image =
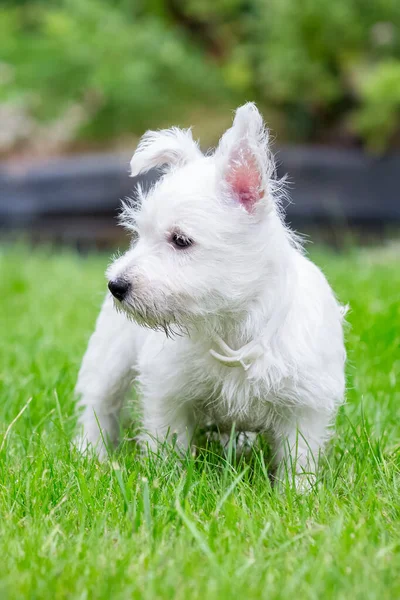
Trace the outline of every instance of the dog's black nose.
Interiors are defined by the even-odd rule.
[[[108,282],[108,287],[113,296],[120,301],[122,301],[126,295],[130,287],[130,283],[123,279],[115,279],[117,280],[112,280]]]

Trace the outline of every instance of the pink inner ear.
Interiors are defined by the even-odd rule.
[[[252,212],[257,202],[262,198],[264,194],[261,187],[261,176],[256,159],[248,152],[244,157],[243,155],[237,160],[233,159],[228,169],[226,177],[226,181],[239,201],[248,212]]]

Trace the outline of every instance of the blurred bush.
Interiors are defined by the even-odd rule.
[[[62,144],[78,138],[101,140],[113,138],[184,118],[200,106],[211,112],[250,99],[258,100],[281,139],[363,146],[379,152],[399,144],[400,118],[400,2],[396,0],[213,0],[56,0],[50,3],[43,0],[3,0],[0,17],[0,119],[8,123],[8,133],[0,133],[0,146],[9,147],[28,135]]]
[[[217,69],[194,45],[189,43],[184,30],[173,26],[162,13],[131,7],[133,3],[96,0],[61,0],[50,3],[17,0],[0,9],[0,118],[7,126],[8,135],[0,132],[0,145],[23,144],[24,138],[37,136],[47,146],[70,142],[77,137],[100,140],[107,139],[131,132],[140,132],[151,123],[153,128],[169,118],[178,118],[183,107],[206,102],[211,97],[219,101],[221,87]]]

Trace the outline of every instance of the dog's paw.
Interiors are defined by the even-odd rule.
[[[302,495],[311,493],[315,489],[316,483],[316,478],[315,474],[309,473],[303,473],[299,474],[296,474],[294,478],[294,487],[297,493]]]
[[[108,457],[108,452],[105,444],[101,436],[97,435],[95,436],[91,436],[84,432],[80,432],[73,441],[73,446],[83,455],[95,454],[100,461],[104,461]]]
[[[212,431],[207,435],[210,440],[219,442],[226,456],[232,448],[237,458],[243,457],[248,458],[251,454],[253,448],[256,442],[257,437],[257,433],[251,432],[238,432],[233,437],[228,433],[223,433],[216,431]]]
[[[291,473],[287,473],[286,468],[280,468],[273,479],[274,483],[274,487],[282,493],[288,490],[293,490],[300,495],[305,495],[311,493],[315,488],[317,480],[316,475],[312,473],[301,472],[294,475]]]

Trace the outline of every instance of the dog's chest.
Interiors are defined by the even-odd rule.
[[[228,367],[221,364],[212,356],[203,354],[200,362],[203,366],[201,379],[199,379],[199,396],[196,401],[197,414],[200,422],[217,424],[220,428],[229,430],[234,422],[237,429],[249,431],[257,431],[265,428],[271,420],[273,412],[273,399],[265,387],[263,380],[251,377],[249,372],[241,366]]]

